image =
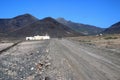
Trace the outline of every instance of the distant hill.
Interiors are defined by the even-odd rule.
[[[38,19],[29,14],[23,14],[25,15],[21,15],[13,18],[7,19],[0,19],[0,33],[6,33],[11,32],[17,29],[30,24],[38,20]]]
[[[118,22],[112,25],[104,31],[102,32],[105,34],[120,34],[120,22]]]
[[[68,21],[63,18],[57,18],[56,20],[61,23],[65,25],[78,32],[82,33],[86,35],[92,35],[97,34],[103,31],[105,29],[101,28],[95,26],[83,24],[70,21]]]
[[[9,36],[16,37],[23,37],[30,36],[39,35],[43,35],[47,34],[51,36],[52,37],[60,37],[75,36],[79,36],[84,34],[79,33],[64,25],[58,22],[54,19],[50,17],[46,17],[48,18],[45,18],[41,20],[39,20],[30,24],[31,25],[27,25],[22,28],[18,29],[13,32],[11,32],[10,31]]]

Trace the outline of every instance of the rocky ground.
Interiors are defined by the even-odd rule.
[[[49,43],[49,41],[32,41],[28,42],[23,42],[19,44],[7,51],[1,54],[0,59],[0,80],[32,80],[34,77],[34,80],[39,80],[45,78],[46,76],[44,72],[45,72],[45,69],[42,69],[42,67],[46,68],[47,63],[48,65],[47,61],[46,64],[44,66],[43,64],[45,63],[45,59],[47,60],[47,56],[46,55],[47,51],[46,50]]]
[[[63,39],[50,39],[52,40],[38,41],[25,41],[18,44],[7,51],[2,53],[0,56],[0,80],[120,80],[120,53],[115,51],[111,51],[111,50],[98,47],[95,47],[95,45],[90,45],[82,43],[84,42],[79,42],[71,40]]]
[[[2,50],[14,44],[15,43],[0,43],[0,50]]]

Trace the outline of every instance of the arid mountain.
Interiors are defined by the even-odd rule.
[[[25,15],[21,15],[13,18],[7,19],[0,19],[0,33],[7,33],[15,30],[22,27],[30,24],[38,20],[38,19],[29,14],[23,14]]]
[[[100,28],[95,26],[89,25],[79,23],[71,22],[73,21],[68,21],[63,18],[57,18],[56,20],[61,23],[65,25],[78,32],[82,33],[86,35],[92,35],[97,34],[103,31],[105,29]]]
[[[36,35],[43,35],[47,34],[51,36],[52,37],[62,37],[71,36],[75,36],[84,35],[82,34],[81,34],[64,25],[58,22],[54,19],[50,17],[46,17],[48,18],[45,18],[41,20],[39,20],[29,25],[27,25],[24,27],[17,30],[8,34],[10,35],[8,36],[19,37],[33,36]]]
[[[108,28],[104,31],[103,32],[103,33],[108,34],[120,34],[120,22],[118,22],[114,24]]]

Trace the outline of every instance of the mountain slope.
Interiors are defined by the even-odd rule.
[[[7,33],[15,30],[19,28],[32,23],[38,20],[38,19],[29,14],[23,14],[25,15],[21,15],[10,19],[0,19],[0,33]]]
[[[8,34],[11,34],[8,36],[19,37],[33,36],[36,35],[43,35],[47,34],[51,36],[52,37],[57,37],[64,36],[62,37],[71,36],[75,36],[84,35],[82,34],[81,34],[77,32],[76,32],[68,27],[58,22],[54,19],[50,17],[46,17],[48,18],[45,18],[41,20],[35,22],[22,28]]]
[[[78,32],[80,32],[84,34],[89,35],[97,34],[103,31],[104,29],[94,26],[84,24],[72,22],[73,21],[68,21],[63,18],[57,18],[56,20],[61,23],[65,25],[70,27],[72,29]]]
[[[103,33],[108,34],[119,34],[120,32],[120,22],[118,22],[112,25],[104,31],[103,32]]]

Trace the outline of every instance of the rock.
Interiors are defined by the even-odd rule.
[[[52,64],[50,63],[46,63],[45,66],[50,66]]]
[[[20,71],[22,71],[22,68],[20,68]]]
[[[36,65],[37,69],[38,70],[42,70],[43,64],[44,63],[39,63]]]
[[[39,73],[40,74],[42,74],[41,70]]]
[[[32,67],[31,70],[34,70],[34,67]]]
[[[7,74],[10,76],[16,76],[18,74],[14,71],[8,70]]]
[[[33,55],[33,53],[30,53],[30,55]]]
[[[48,63],[49,62],[48,58],[46,61],[45,59],[45,63]]]
[[[47,54],[49,51],[47,48],[46,50]]]
[[[25,80],[34,80],[34,76],[31,76],[27,77],[27,79]]]
[[[35,51],[38,53],[39,53],[39,51]]]
[[[51,80],[50,77],[45,77],[45,80]]]

